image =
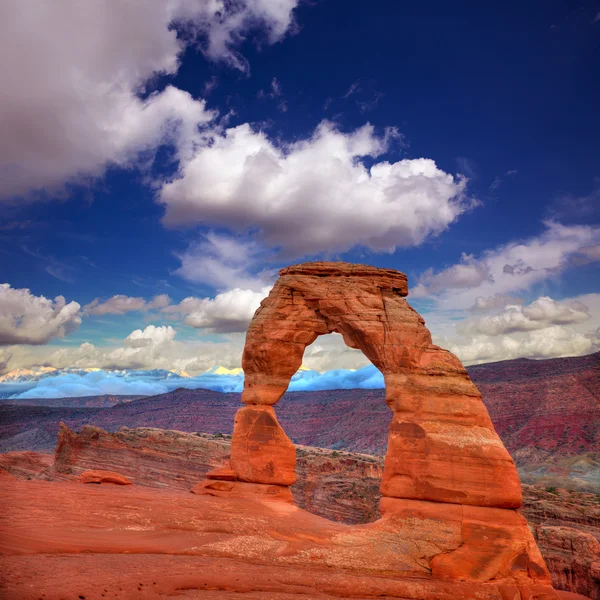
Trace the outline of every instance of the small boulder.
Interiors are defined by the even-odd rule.
[[[118,485],[131,485],[133,482],[128,477],[116,472],[100,470],[89,470],[82,473],[79,480],[83,483],[92,483],[96,484],[105,483],[110,483]]]
[[[234,481],[237,479],[237,475],[235,471],[230,468],[226,467],[219,467],[209,471],[206,475],[207,479],[229,481]]]

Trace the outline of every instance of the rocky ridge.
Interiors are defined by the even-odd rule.
[[[495,427],[518,467],[521,481],[600,493],[600,352],[589,356],[535,361],[519,360],[468,367],[467,371],[480,390]],[[185,431],[232,434],[234,417],[241,395],[198,390],[181,389],[167,394],[139,399],[122,405],[102,409],[31,406],[0,404],[0,451],[21,450],[53,451],[59,422],[63,421],[75,429],[90,423],[114,432],[124,425],[130,427],[155,427]],[[385,390],[341,390],[287,393],[277,405],[278,420],[294,443],[381,455],[385,454],[391,413],[385,404]],[[555,434],[559,436],[560,444],[551,438]]]

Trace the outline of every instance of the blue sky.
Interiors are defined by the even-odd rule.
[[[0,142],[0,281],[6,284],[0,291],[0,372],[37,365],[118,368],[170,368],[201,372],[216,364],[238,366],[245,327],[279,267],[313,258],[340,259],[406,271],[412,290],[409,301],[424,314],[437,342],[454,350],[465,362],[585,354],[600,348],[600,150],[600,4],[596,2],[415,3],[320,0],[242,1],[234,9],[218,0],[144,3],[139,0],[116,0],[80,5],[74,0],[42,4],[10,0],[0,8],[0,74],[9,92],[0,102],[5,134]],[[318,370],[363,366],[365,360],[333,338],[321,339],[307,351],[307,362]]]

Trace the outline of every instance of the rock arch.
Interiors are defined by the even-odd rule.
[[[383,497],[420,500],[485,507],[518,508],[521,504],[521,489],[515,465],[495,431],[480,394],[458,359],[448,351],[434,345],[422,318],[407,302],[408,288],[406,276],[398,271],[340,262],[311,262],[282,269],[274,287],[255,314],[248,330],[242,363],[246,378],[241,400],[246,404],[236,415],[232,444],[231,465],[240,481],[288,486],[295,481],[295,449],[278,422],[273,407],[286,391],[292,376],[301,365],[304,349],[320,335],[336,332],[342,335],[347,345],[361,350],[384,375],[387,404],[393,412],[381,489]]]
[[[229,465],[206,474],[208,478],[193,489],[195,494],[267,502],[274,510],[297,516],[289,486],[295,482],[295,447],[278,422],[274,407],[286,390],[291,377],[300,366],[304,350],[317,336],[339,331],[349,346],[360,349],[383,373],[386,385],[386,402],[393,413],[381,486],[380,520],[364,526],[338,547],[323,548],[319,541],[304,557],[312,567],[333,565],[346,569],[356,569],[354,544],[360,543],[360,555],[378,557],[392,548],[393,559],[384,570],[395,577],[453,584],[444,591],[444,598],[493,598],[497,600],[558,599],[551,587],[549,574],[524,518],[515,509],[521,505],[521,489],[515,465],[496,433],[481,397],[457,357],[433,344],[422,318],[407,304],[407,278],[401,272],[345,263],[315,262],[284,268],[270,295],[262,302],[249,327],[243,357],[245,384],[241,400],[246,404],[236,413]],[[439,597],[416,593],[411,598]],[[288,538],[293,547],[295,534]],[[458,588],[468,581],[468,589]]]

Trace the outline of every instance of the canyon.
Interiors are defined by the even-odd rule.
[[[600,352],[587,356],[534,361],[522,359],[467,367],[469,375],[479,389],[495,428],[516,463],[522,482],[600,493]],[[179,389],[169,393],[141,398],[111,407],[99,408],[64,406],[33,406],[0,402],[0,451],[29,450],[52,452],[56,444],[58,425],[61,421],[76,429],[91,423],[109,431],[115,431],[122,427],[153,427],[183,431],[232,434],[233,418],[240,401],[240,394],[198,390]],[[297,444],[383,455],[387,447],[387,430],[392,416],[385,404],[384,389],[366,390],[352,389],[286,393],[278,405],[278,418],[290,438]]]

